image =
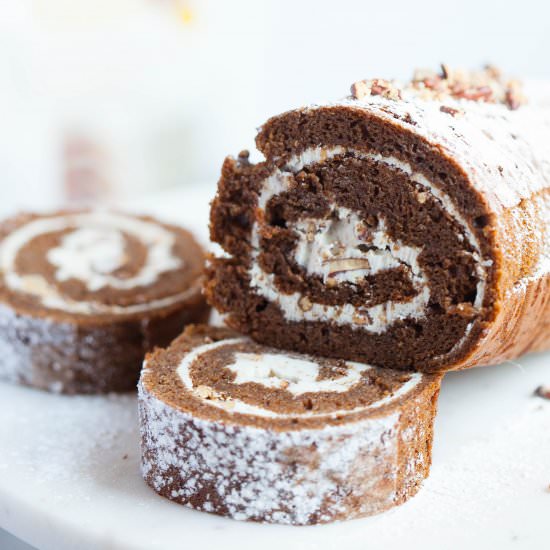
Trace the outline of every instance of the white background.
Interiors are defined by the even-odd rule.
[[[84,134],[106,154],[99,169],[111,190],[96,197],[104,200],[195,181],[216,180],[224,155],[253,147],[254,129],[273,113],[306,103],[346,95],[353,80],[374,76],[407,78],[415,67],[436,67],[442,61],[454,66],[476,67],[489,61],[522,78],[550,78],[550,3],[545,0],[463,0],[456,2],[425,0],[121,0],[19,0],[0,4],[0,214],[19,209],[60,203],[65,198],[63,144],[68,133]]]

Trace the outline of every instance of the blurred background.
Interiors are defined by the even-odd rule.
[[[21,209],[43,209],[66,205],[94,204],[143,205],[163,194],[180,198],[171,201],[175,217],[181,211],[183,225],[194,208],[186,193],[212,195],[223,157],[254,146],[255,128],[272,114],[307,103],[346,96],[351,82],[367,77],[408,78],[415,67],[437,67],[439,63],[475,67],[490,61],[511,74],[535,81],[550,80],[550,2],[546,0],[462,0],[454,3],[441,0],[93,0],[5,0],[0,3],[0,217]],[[28,548],[0,530],[0,549],[9,550]],[[196,213],[203,220],[206,211]]]
[[[255,130],[269,115],[309,102],[343,97],[352,81],[371,76],[407,78],[415,67],[437,67],[442,60],[452,65],[477,66],[489,61],[510,73],[532,79],[550,79],[550,4],[547,0],[499,1],[390,0],[386,2],[331,0],[18,0],[0,2],[0,216],[21,208],[47,208],[63,204],[123,202],[131,198],[181,186],[214,184],[224,156],[253,146]]]

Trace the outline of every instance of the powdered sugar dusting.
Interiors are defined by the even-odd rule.
[[[325,522],[346,517],[347,513],[358,516],[375,513],[391,506],[396,496],[398,413],[394,412],[385,417],[321,429],[280,432],[260,429],[250,426],[236,426],[198,419],[169,407],[139,385],[140,414],[143,440],[142,474],[158,493],[201,510],[226,514],[236,519],[295,524]],[[351,512],[352,502],[358,507]]]
[[[12,309],[0,304],[0,375],[2,379],[12,382],[24,381],[29,384],[35,377],[33,357],[43,345],[51,349],[59,350],[60,354],[64,354],[85,357],[88,351],[95,349],[95,344],[94,340],[81,341],[76,325],[68,323],[58,323],[46,319],[34,318],[15,314]],[[61,392],[65,386],[63,382],[57,381],[48,389],[55,393]],[[93,365],[88,365],[89,370],[93,369]],[[55,362],[51,369],[56,370]]]
[[[178,390],[191,393],[194,399],[182,401],[182,406],[170,406],[155,391],[153,371],[156,367],[147,363],[142,371],[138,395],[142,441],[142,473],[147,482],[161,495],[198,509],[231,516],[236,519],[301,525],[326,522],[377,513],[413,494],[428,471],[429,457],[424,454],[432,431],[426,431],[426,418],[433,413],[426,390],[416,391],[427,376],[416,372],[382,398],[359,404],[354,409],[327,412],[307,410],[285,414],[269,405],[273,384],[268,371],[275,370],[278,383],[284,382],[287,389],[293,383],[295,392],[348,392],[358,384],[362,373],[372,367],[360,363],[347,364],[348,372],[339,371],[336,377],[320,376],[320,365],[309,355],[265,353],[255,348],[248,354],[242,344],[251,343],[247,338],[234,338],[197,345],[183,357],[176,371],[185,388]],[[218,349],[226,361],[216,368],[228,367],[236,373],[233,384],[238,385],[251,380],[265,392],[265,400],[251,404],[226,388],[218,403],[214,388],[194,385],[190,371],[197,360],[206,361]],[[416,410],[419,422],[410,422],[401,415],[405,409],[409,415]],[[256,362],[265,360],[267,368],[258,374]],[[240,363],[239,355],[256,355]],[[315,424],[303,424],[303,419],[315,418]],[[211,365],[218,365],[219,358],[211,358]],[[217,407],[223,408],[227,414],[220,415]],[[223,406],[223,401],[232,403],[231,407]]]

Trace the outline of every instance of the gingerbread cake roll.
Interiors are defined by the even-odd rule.
[[[200,290],[204,262],[204,253],[191,234],[181,228],[161,223],[149,217],[139,217],[113,212],[77,211],[45,215],[23,214],[0,224],[0,378],[57,392],[74,393],[100,393],[135,389],[145,353],[157,345],[166,345],[181,332],[186,323],[205,321],[209,312]]]
[[[255,141],[267,160],[252,165],[246,152],[225,162],[211,214],[211,236],[227,254],[211,261],[206,294],[212,304],[227,315],[227,322],[259,342],[278,347],[385,366],[434,372],[496,363],[550,345],[550,110],[521,96],[518,83],[504,80],[492,67],[478,73],[453,72],[444,66],[441,74],[424,72],[403,86],[380,79],[353,84],[351,96],[342,101],[292,110],[266,121]]]
[[[297,354],[263,346],[227,329],[191,326],[167,349],[148,354],[139,385],[139,407],[142,442],[142,471],[145,481],[162,496],[196,509],[243,520],[300,525],[330,522],[375,514],[402,503],[417,492],[430,467],[433,423],[441,375],[404,372],[373,367],[363,364]]]

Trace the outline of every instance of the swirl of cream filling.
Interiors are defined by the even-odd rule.
[[[283,388],[295,397],[307,393],[329,392],[346,393],[361,381],[363,373],[373,368],[369,365],[349,361],[345,362],[346,374],[335,379],[319,379],[321,365],[312,357],[265,352],[260,353],[234,352],[232,363],[225,365],[235,376],[233,384],[238,385],[252,382],[261,385],[268,391],[273,388]],[[185,388],[200,399],[205,399],[210,405],[230,412],[256,416],[279,417],[296,416],[282,413],[246,402],[234,396],[221,396],[213,389],[195,385],[190,374],[193,363],[214,351],[249,342],[246,338],[235,338],[206,344],[196,347],[186,354],[177,367],[177,373]],[[341,416],[377,408],[393,402],[412,391],[421,381],[422,373],[411,373],[410,378],[399,387],[395,392],[369,404],[350,409],[335,411],[329,413],[323,412],[304,411],[299,415],[310,417],[331,416]]]
[[[364,244],[360,237],[364,229],[362,221],[356,213],[346,208],[333,204],[330,220],[304,219],[287,225],[297,234],[297,243],[294,253],[295,262],[304,268],[306,273],[320,275],[325,283],[336,284],[344,282],[355,283],[370,275],[401,266],[405,268],[417,293],[409,301],[390,301],[370,307],[356,307],[351,304],[328,305],[305,300],[300,293],[284,293],[277,287],[274,275],[263,271],[258,261],[262,223],[257,221],[253,225],[251,238],[252,250],[252,260],[249,275],[252,289],[271,302],[278,303],[286,319],[292,321],[330,321],[340,325],[347,325],[377,334],[385,332],[390,325],[400,319],[421,319],[425,317],[430,297],[429,281],[418,262],[418,257],[422,250],[392,239],[387,232],[384,219],[380,218],[366,250],[359,245]],[[481,261],[480,245],[477,238],[450,198],[423,175],[413,171],[410,165],[393,157],[337,146],[330,148],[315,147],[305,150],[302,154],[292,157],[283,169],[277,169],[263,181],[258,198],[259,219],[266,219],[262,214],[271,198],[288,190],[293,182],[293,175],[307,166],[329,160],[339,155],[350,152],[357,158],[369,159],[381,163],[406,174],[411,181],[422,185],[463,230],[463,235],[474,251],[472,255],[476,263],[477,290],[473,308],[479,309],[482,305],[485,291],[486,269],[492,261]]]
[[[180,268],[183,264],[183,260],[173,254],[175,235],[167,229],[156,223],[117,213],[97,212],[67,214],[36,219],[16,229],[0,243],[0,265],[7,287],[15,291],[29,294],[37,298],[43,306],[81,314],[95,314],[99,313],[124,314],[163,307],[184,299],[197,289],[191,288],[185,292],[148,302],[124,306],[103,304],[96,301],[77,301],[63,295],[58,288],[39,274],[21,274],[16,271],[17,257],[22,248],[35,238],[45,234],[69,230],[62,238],[58,246],[47,251],[46,260],[56,268],[55,279],[60,282],[75,279],[82,282],[92,292],[107,287],[124,290],[151,285],[155,282],[161,273]],[[127,262],[124,232],[140,240],[146,249],[146,260],[137,273],[129,277],[118,277],[116,271]]]

